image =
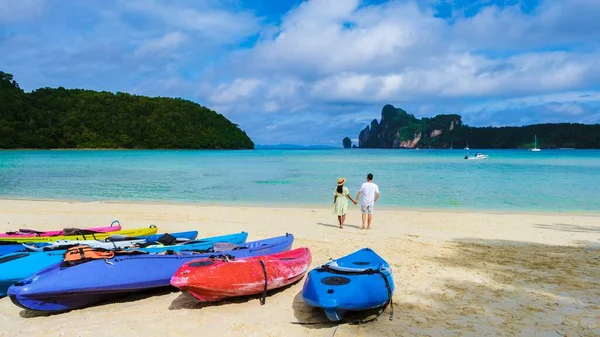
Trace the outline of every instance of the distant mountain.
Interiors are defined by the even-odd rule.
[[[274,145],[264,144],[257,144],[256,146],[255,144],[255,149],[332,149],[341,148],[339,147],[324,145],[308,145],[286,144],[278,144]]]
[[[570,123],[546,124],[540,124],[515,127],[471,127],[463,124],[459,114],[443,114],[430,118],[423,118],[419,119],[403,110],[388,104],[383,107],[380,122],[376,118],[359,133],[359,148],[464,148],[467,144],[471,148],[501,148],[505,149],[516,148],[530,149],[534,144],[534,137],[537,136],[537,144],[539,148],[567,148],[596,149],[600,148],[600,124],[591,125]]]

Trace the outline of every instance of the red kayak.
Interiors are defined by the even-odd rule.
[[[293,283],[301,279],[307,271],[312,261],[311,251],[307,248],[299,248],[285,252],[269,255],[237,259],[230,259],[225,255],[218,259],[200,259],[191,261],[181,266],[172,277],[170,283],[183,291],[187,291],[197,298],[202,301],[218,301],[230,297],[251,295],[264,293],[260,304],[264,304],[264,298],[268,290],[276,289]]]

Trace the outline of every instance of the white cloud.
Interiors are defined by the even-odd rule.
[[[555,1],[542,1],[539,8],[534,11],[533,15],[523,13],[520,9],[523,3],[518,3],[512,6],[508,6],[503,9],[496,6],[486,7],[473,17],[467,18],[461,17],[452,28],[454,41],[471,48],[508,49],[528,49],[558,44],[587,42],[600,39],[600,2],[595,0],[581,0]]]
[[[372,71],[383,70],[404,65],[424,50],[447,49],[439,42],[439,36],[434,32],[444,25],[443,20],[422,14],[416,4],[395,2],[378,6],[359,7],[359,1],[347,0],[334,2],[317,0],[304,3],[284,17],[279,33],[271,39],[264,39],[254,49],[251,56],[257,69],[270,73],[279,72],[290,74],[298,74],[311,73],[325,75],[352,70],[356,71],[367,70]]]
[[[547,106],[547,108],[552,115],[575,116],[580,116],[584,114],[586,109],[582,106],[573,102],[569,102],[567,103],[554,103]]]
[[[262,84],[260,80],[251,78],[247,79],[238,79],[234,80],[231,84],[223,84],[218,87],[215,92],[210,98],[211,101],[217,104],[221,104],[234,103],[242,99],[246,98],[250,98],[259,87]]]
[[[509,6],[502,10],[490,6],[474,17],[461,19],[454,27],[411,1],[394,1],[380,5],[361,6],[360,1],[346,0],[337,2],[335,7],[328,1],[314,0],[303,3],[284,17],[277,34],[262,40],[243,58],[246,62],[243,71],[257,78],[263,78],[275,87],[283,83],[292,89],[278,91],[280,101],[300,96],[317,102],[358,102],[381,103],[410,101],[423,103],[442,98],[462,99],[500,97],[549,93],[581,89],[600,80],[600,58],[594,53],[550,51],[518,53],[509,57],[492,57],[472,52],[479,46],[470,46],[460,34],[468,35],[483,24],[491,25],[481,39],[493,40],[491,36],[514,18],[517,22],[527,15],[520,13],[517,6]],[[546,22],[555,15],[556,6],[545,6],[540,9],[541,13],[527,18],[534,22]],[[517,32],[509,33],[517,36],[526,33],[529,26],[519,25],[509,27]],[[588,2],[586,9],[600,8]],[[263,94],[268,95],[276,90],[268,90]],[[549,31],[555,26],[547,24]]]
[[[272,101],[267,101],[263,106],[264,111],[269,112],[274,112],[278,110],[280,108],[278,104]]]
[[[595,74],[595,81],[600,80],[600,60],[592,55],[581,57],[570,57],[563,52],[515,56],[504,60],[492,60],[481,57],[467,54],[447,57],[446,62],[432,65],[428,68],[413,69],[402,72],[392,72],[382,75],[373,75],[369,73],[343,73],[321,78],[311,84],[310,97],[323,101],[346,101],[361,102],[420,101],[444,98],[473,98],[524,95],[535,93],[545,93],[586,87],[590,74]]]
[[[338,0],[334,2],[327,0],[314,0],[301,3],[296,9],[289,12],[284,18],[282,25],[284,27],[290,27],[300,25],[310,26],[316,22],[324,22],[344,20],[350,18],[353,11],[357,8],[360,3],[360,0]]]
[[[0,22],[13,22],[31,19],[41,14],[46,4],[46,0],[2,0],[0,3]]]
[[[161,37],[149,40],[144,43],[136,49],[135,54],[139,56],[153,55],[160,54],[172,51],[179,47],[183,43],[188,40],[188,36],[180,31],[176,31],[165,34]]]
[[[600,102],[600,91],[577,91],[573,92],[566,92],[542,95],[527,96],[514,98],[495,100],[491,100],[483,103],[475,104],[467,104],[460,110],[465,113],[469,114],[483,110],[494,111],[513,109],[525,109],[531,107],[556,103],[578,104]]]
[[[210,6],[208,2],[196,2],[193,6],[185,7],[169,2],[164,4],[160,1],[156,0],[124,0],[120,2],[125,10],[146,14],[155,19],[161,20],[168,25],[187,32],[198,34],[202,38],[209,38],[214,42],[220,44],[227,44],[236,42],[241,39],[256,34],[259,30],[260,26],[257,17],[248,12],[237,12]]]

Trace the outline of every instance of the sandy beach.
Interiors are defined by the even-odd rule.
[[[553,336],[600,336],[600,214],[523,214],[376,209],[372,231],[360,230],[360,208],[351,206],[345,228],[339,229],[329,206],[284,208],[163,204],[0,200],[0,232],[24,227],[42,229],[107,225],[117,218],[124,228],[144,227],[154,223],[161,232],[197,229],[202,237],[245,231],[249,232],[248,241],[289,233],[295,234],[294,247],[306,246],[312,250],[314,267],[363,247],[371,247],[392,265],[396,285],[392,321],[390,307],[375,321],[362,325],[318,323],[327,321],[323,313],[304,304],[300,295],[304,280],[268,296],[264,306],[260,305],[258,296],[205,305],[173,288],[130,295],[122,300],[60,314],[46,315],[20,309],[7,298],[0,299],[0,336],[199,336],[209,333],[214,336]]]

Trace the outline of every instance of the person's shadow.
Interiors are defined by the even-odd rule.
[[[316,224],[318,225],[327,227],[338,228],[339,228],[339,225],[335,224],[331,224],[321,223],[320,222]],[[344,224],[344,227],[350,227],[358,229],[360,229],[360,226],[348,224]]]

